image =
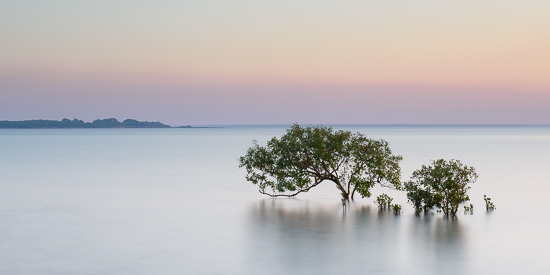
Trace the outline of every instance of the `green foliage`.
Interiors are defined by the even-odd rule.
[[[379,209],[384,209],[388,208],[388,210],[391,206],[391,202],[394,200],[386,194],[385,193],[383,194],[378,196],[376,200],[377,206],[378,204]]]
[[[469,214],[473,214],[473,210],[474,208],[473,204],[471,204],[468,206],[465,205],[464,208],[464,214],[471,213]]]
[[[495,210],[496,208],[494,204],[491,200],[491,198],[490,198],[485,195],[484,194],[484,199],[486,207],[487,212],[488,211]]]
[[[396,215],[400,214],[401,208],[401,206],[397,204],[393,204],[392,207],[395,215],[396,213]]]
[[[260,193],[274,197],[285,196],[290,197],[309,190],[326,180],[333,182],[341,193],[343,199],[347,200],[357,192],[363,197],[371,196],[370,189],[376,184],[397,188],[401,188],[399,163],[403,157],[392,154],[387,142],[383,140],[373,140],[359,133],[353,134],[348,131],[335,131],[331,128],[323,126],[309,127],[303,127],[293,124],[280,139],[275,137],[268,141],[266,146],[259,146],[255,140],[245,155],[239,158],[239,166],[245,168],[247,172],[246,179],[254,184],[258,185]]]
[[[414,171],[411,181],[404,184],[408,199],[413,204],[418,214],[422,210],[427,211],[434,207],[438,207],[446,216],[456,216],[459,204],[469,200],[467,192],[470,188],[467,184],[474,183],[477,179],[477,175],[474,168],[466,166],[457,160],[450,160],[448,161],[441,159],[432,162],[429,166],[423,165],[421,169]]]
[[[404,182],[404,188],[407,192],[407,197],[410,203],[414,206],[415,210],[415,214],[419,215],[422,211],[427,212],[432,209],[435,205],[435,198],[431,191],[431,187],[425,187],[412,181]]]

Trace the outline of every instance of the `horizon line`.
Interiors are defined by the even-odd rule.
[[[458,127],[465,126],[472,127],[479,126],[477,127],[490,126],[550,126],[550,124],[530,123],[325,123],[327,124],[319,123],[297,123],[298,125],[314,126],[319,125],[332,127],[333,126],[362,127],[434,127],[451,126]],[[296,123],[247,123],[240,124],[193,124],[177,125],[179,124],[169,125],[174,127],[187,125],[196,126],[216,126],[239,127],[249,127],[253,126],[258,127],[275,127],[290,126]]]

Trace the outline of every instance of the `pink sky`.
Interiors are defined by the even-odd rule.
[[[346,1],[342,3],[327,1],[278,1],[271,3],[239,0],[235,1],[128,1],[95,1],[32,3],[0,3],[0,33],[2,40],[0,55],[0,120],[80,118],[86,120],[109,117],[162,121],[173,124],[339,123],[550,123],[550,1],[462,1],[453,4],[433,0],[421,1]]]

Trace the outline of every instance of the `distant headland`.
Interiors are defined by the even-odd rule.
[[[98,119],[91,122],[87,122],[77,119],[70,120],[70,119],[65,118],[60,121],[54,120],[35,120],[13,121],[0,121],[0,128],[23,129],[59,128],[172,128],[171,126],[158,122],[139,121],[134,119],[127,119],[121,122],[114,118],[102,119]],[[174,128],[193,128],[190,126],[182,126]]]

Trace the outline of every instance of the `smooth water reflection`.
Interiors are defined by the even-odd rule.
[[[257,192],[257,188],[244,180],[244,171],[238,168],[237,158],[243,154],[255,138],[262,144],[270,138],[284,133],[284,127],[238,127],[207,129],[72,129],[0,130],[0,274],[32,275],[37,274],[103,274],[107,275],[188,274],[342,274],[549,274],[550,220],[547,199],[550,188],[550,127],[426,127],[349,127],[369,136],[388,140],[393,151],[403,156],[403,179],[407,179],[413,170],[435,158],[455,158],[475,167],[481,176],[469,192],[475,207],[474,215],[459,214],[458,219],[447,219],[437,213],[416,217],[402,192],[374,187],[372,198],[357,199],[343,214],[338,191],[328,182],[294,199],[268,199]],[[383,192],[388,194],[404,208],[400,216],[377,210],[373,199]],[[494,199],[498,210],[487,214],[483,208],[483,193]]]
[[[251,235],[249,240],[251,263],[265,263],[251,266],[250,273],[275,274],[293,273],[304,274],[331,274],[364,272],[368,274],[466,274],[468,270],[466,253],[468,249],[468,229],[463,227],[458,219],[447,219],[435,216],[422,216],[396,215],[390,211],[379,211],[375,207],[351,204],[343,214],[341,205],[317,201],[267,199],[251,205],[249,218]]]

